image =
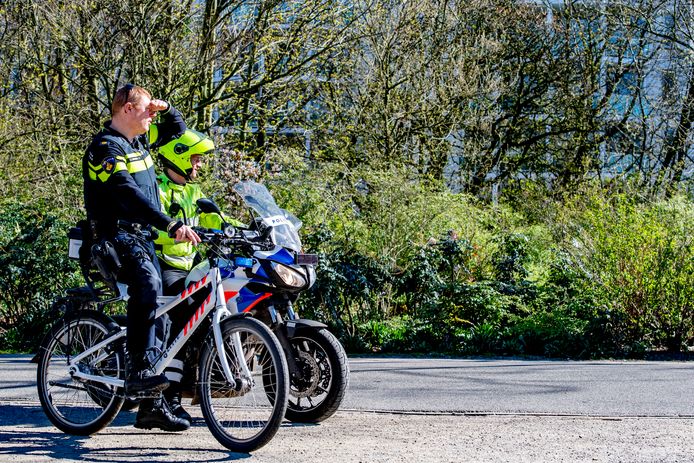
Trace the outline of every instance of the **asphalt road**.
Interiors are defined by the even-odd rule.
[[[614,361],[586,362],[472,359],[350,358],[351,385],[340,412],[320,425],[285,424],[276,437],[266,446],[250,455],[229,453],[211,437],[198,410],[191,408],[195,426],[185,433],[144,432],[133,428],[134,413],[122,412],[110,427],[90,437],[67,436],[52,427],[41,410],[35,391],[35,366],[28,362],[29,356],[0,356],[0,463],[167,461],[225,461],[242,459],[250,463],[328,461],[333,462],[546,461],[694,462],[694,363]]]
[[[346,407],[361,410],[392,410],[429,412],[534,414],[600,416],[671,416],[694,417],[694,362],[592,361],[588,362],[466,359],[351,358],[352,383]]]

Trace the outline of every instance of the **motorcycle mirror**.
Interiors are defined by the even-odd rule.
[[[174,217],[179,214],[179,213],[182,209],[182,207],[180,204],[176,202],[172,202],[169,207],[168,210],[168,214],[172,217]]]
[[[201,198],[196,201],[196,204],[200,211],[204,213],[213,213],[222,214],[220,209],[213,200],[206,198]]]
[[[260,241],[263,242],[267,241],[273,229],[273,227],[271,226],[267,226],[263,231],[259,238]]]

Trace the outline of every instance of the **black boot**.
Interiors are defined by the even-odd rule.
[[[157,393],[166,389],[169,385],[169,381],[163,374],[157,375],[152,370],[146,357],[142,355],[137,357],[130,363],[125,383],[125,390],[127,395],[134,395],[143,392],[153,392]]]
[[[164,397],[169,407],[172,412],[176,417],[184,419],[191,423],[192,423],[192,418],[190,414],[184,409],[181,403],[181,398],[180,383],[171,382],[171,387],[165,391]]]
[[[164,400],[161,398],[158,399],[145,399],[140,403],[134,427],[140,429],[148,429],[157,428],[166,431],[173,432],[184,431],[190,428],[190,421],[176,417],[171,411]]]

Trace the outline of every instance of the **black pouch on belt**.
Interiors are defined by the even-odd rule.
[[[107,240],[101,240],[91,247],[91,253],[93,262],[106,282],[114,289],[116,286],[117,276],[122,266],[115,248],[111,242]]]

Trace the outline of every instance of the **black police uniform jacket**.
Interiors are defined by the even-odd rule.
[[[131,143],[120,133],[111,128],[111,121],[106,122],[104,128],[95,135],[83,158],[84,199],[88,219],[96,221],[96,228],[100,235],[106,237],[112,236],[117,232],[116,222],[120,220],[152,226],[165,231],[171,219],[162,212],[153,160],[149,152],[150,148],[158,147],[179,136],[185,131],[186,125],[180,112],[171,106],[162,116],[162,123],[151,124],[149,133],[136,137]]]

